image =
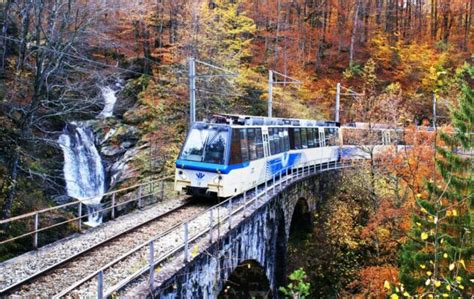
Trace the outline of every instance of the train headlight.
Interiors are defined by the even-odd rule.
[[[179,173],[178,173],[180,178],[183,180],[186,180],[187,178],[187,177],[184,173],[183,171],[179,171]]]
[[[221,176],[216,176],[213,181],[214,181],[215,184],[219,184],[219,183],[222,178]]]

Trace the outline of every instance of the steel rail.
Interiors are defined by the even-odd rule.
[[[8,294],[22,286],[32,281],[37,278],[42,276],[71,261],[76,259],[94,250],[127,234],[132,233],[142,227],[159,220],[164,217],[181,209],[186,206],[191,204],[187,202],[177,207],[160,214],[144,222],[126,229],[96,244],[77,253],[70,256],[65,259],[31,275],[1,290],[0,291],[0,297],[4,296]]]
[[[212,211],[223,207],[236,199],[243,198],[243,194],[252,193],[256,190],[251,199],[242,202],[232,210],[210,226],[193,234],[188,241],[188,245],[192,243],[217,227],[221,227],[231,217],[245,210],[248,206],[256,201],[263,196],[266,198],[270,191],[273,191],[272,197],[288,187],[290,183],[298,182],[309,176],[322,173],[328,171],[352,167],[359,163],[359,161],[348,160],[350,161],[314,163],[318,161],[312,161],[294,169],[294,171],[283,176],[283,171],[280,172],[281,177],[272,184],[267,185],[265,190],[265,180],[258,182],[255,186],[241,194],[232,197],[204,211],[198,216],[193,216],[183,220],[174,226],[143,243],[87,276],[56,295],[52,298],[58,298],[63,297],[87,282],[95,278],[101,273],[103,273],[111,267],[154,242],[159,240],[174,232],[185,224],[189,223],[199,217]],[[116,284],[106,289],[104,297],[109,297],[114,293],[119,291],[136,279],[151,270],[149,263]],[[153,264],[153,270],[160,264],[172,256],[183,250],[187,244],[183,242],[162,254]],[[278,186],[278,191],[273,188]],[[262,186],[264,190],[259,190]],[[273,181],[271,179],[266,182]]]

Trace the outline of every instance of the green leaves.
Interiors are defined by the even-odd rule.
[[[306,282],[307,276],[305,272],[301,267],[289,275],[289,279],[293,282],[290,282],[287,287],[280,287],[279,290],[281,292],[288,298],[299,298],[303,299],[308,297],[311,284]]]
[[[464,260],[470,260],[474,247],[472,243],[471,227],[472,221],[472,207],[470,203],[474,189],[472,182],[474,174],[472,156],[462,154],[473,151],[474,145],[474,139],[472,135],[474,128],[474,122],[471,114],[474,108],[474,94],[471,88],[467,88],[463,82],[464,95],[460,99],[456,109],[452,111],[452,123],[454,128],[451,132],[442,134],[440,139],[445,143],[437,145],[436,165],[440,179],[428,182],[425,186],[429,192],[428,198],[417,197],[417,203],[420,209],[414,215],[414,224],[410,233],[412,239],[403,246],[400,261],[400,281],[404,283],[409,292],[419,292],[432,297],[450,297],[467,295],[463,281],[468,281],[469,276]],[[470,67],[466,74],[472,74],[474,68]]]

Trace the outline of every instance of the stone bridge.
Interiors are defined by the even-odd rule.
[[[256,209],[249,211],[248,215],[235,221],[231,229],[224,230],[221,236],[212,242],[201,242],[202,250],[188,262],[176,264],[173,273],[152,288],[144,287],[136,295],[164,298],[233,298],[249,297],[264,298],[279,297],[278,287],[286,284],[286,255],[288,240],[291,232],[311,223],[311,213],[326,196],[335,188],[341,169],[334,169],[323,172],[316,172],[289,181],[273,194],[269,195],[267,200]]]

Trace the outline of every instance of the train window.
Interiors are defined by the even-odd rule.
[[[274,130],[273,128],[269,128],[269,133],[268,133],[270,148],[270,153],[272,156],[275,152],[275,146],[273,134],[273,130]]]
[[[280,152],[282,152],[286,151],[285,146],[283,130],[283,128],[280,128],[278,129],[279,133],[279,139],[280,143],[279,144],[280,148]]]
[[[331,133],[329,128],[324,128],[325,138],[325,142],[326,144],[324,145],[329,146],[331,145]]]
[[[280,145],[280,140],[278,130],[278,128],[274,128],[273,131],[274,150],[274,152],[272,152],[273,155],[281,152]]]
[[[308,147],[307,138],[306,130],[308,129],[305,128],[301,128],[301,144],[303,149],[306,149]]]
[[[241,150],[242,162],[244,162],[249,161],[249,157],[248,144],[246,130],[244,129],[240,129],[240,142]]]
[[[308,128],[307,131],[308,146],[309,148],[313,148],[314,146],[313,130],[312,128]]]
[[[290,149],[290,141],[289,137],[288,130],[286,127],[283,132],[284,138],[285,151],[289,151]]]
[[[225,151],[228,141],[230,128],[223,126],[217,126],[205,124],[194,124],[188,136],[185,144],[179,158],[184,160],[220,164],[225,164]]]
[[[240,145],[240,136],[239,131],[238,129],[234,129],[232,130],[232,134],[231,151],[230,164],[237,164],[242,162],[241,148]]]
[[[313,133],[314,141],[314,146],[316,147],[320,147],[319,140],[319,132],[318,128],[314,128],[312,129]]]
[[[256,144],[257,158],[259,159],[264,157],[264,153],[262,135],[262,130],[259,128],[257,128],[256,131]]]
[[[301,144],[300,129],[298,128],[294,128],[294,148],[297,149],[301,149]]]
[[[247,129],[247,136],[249,148],[249,154],[250,160],[256,160],[257,156],[256,149],[256,142],[255,129],[251,128]]]
[[[326,141],[326,146],[332,146],[336,145],[336,129],[334,128],[325,128],[324,131],[325,131]]]

